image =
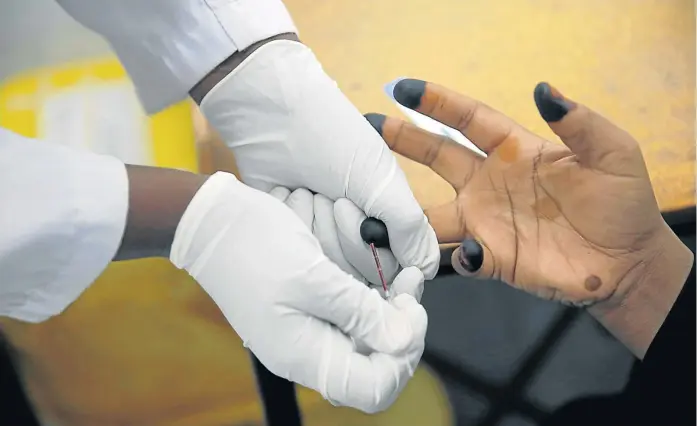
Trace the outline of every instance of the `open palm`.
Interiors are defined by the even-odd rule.
[[[638,144],[627,134],[599,115],[564,98],[546,84],[537,85],[536,100],[544,117],[543,108],[563,108],[563,118],[549,124],[566,145],[550,142],[528,131],[504,115],[477,101],[434,84],[408,80],[403,88],[395,87],[396,98],[408,106],[459,131],[488,155],[483,157],[443,136],[435,135],[396,118],[368,118],[377,127],[392,150],[431,168],[452,185],[457,193],[455,200],[426,211],[441,243],[464,242],[454,254],[452,263],[460,273],[496,278],[541,297],[578,305],[588,305],[608,299],[620,292],[640,274],[664,226]]]

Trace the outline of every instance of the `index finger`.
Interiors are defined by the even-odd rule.
[[[473,143],[488,155],[494,150],[522,128],[510,118],[478,100],[458,93],[437,84],[414,79],[405,79],[400,81],[394,86],[393,93],[394,99],[402,105],[419,112],[461,132]]]
[[[479,166],[484,157],[444,136],[433,134],[414,125],[392,117],[387,117],[381,114],[369,113],[364,116],[382,137],[391,150],[430,168],[444,179],[457,191],[466,185],[469,179]]]

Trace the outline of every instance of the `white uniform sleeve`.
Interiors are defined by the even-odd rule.
[[[99,275],[109,263],[119,247],[126,221],[128,205],[128,179],[124,164],[113,158],[22,137],[5,129],[0,128],[0,237],[0,315],[12,317],[23,321],[38,322],[60,313],[80,295]]]
[[[105,37],[112,47],[134,83],[140,99],[148,113],[154,113],[172,104],[185,99],[190,89],[218,65],[236,51],[242,50],[256,42],[282,33],[297,32],[291,17],[281,0],[56,0],[77,21]]]

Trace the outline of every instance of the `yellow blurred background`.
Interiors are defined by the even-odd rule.
[[[330,75],[363,112],[398,113],[382,92],[383,84],[401,75],[434,81],[474,96],[500,109],[534,131],[553,138],[533,106],[532,89],[539,80],[550,81],[570,97],[598,109],[631,132],[642,145],[661,207],[668,210],[694,205],[695,37],[694,3],[687,0],[598,0],[412,1],[333,1],[287,0],[304,42],[313,48]],[[114,263],[64,314],[36,326],[0,318],[0,329],[11,345],[25,387],[40,416],[53,424],[90,425],[142,424],[153,425],[262,425],[261,410],[247,353],[212,301],[188,276],[161,259]],[[95,56],[26,69],[0,81],[0,125],[26,135],[50,138],[46,105],[57,98],[62,111],[66,93],[124,87],[125,75],[113,56]],[[234,171],[234,160],[191,103],[184,102],[148,119],[129,100],[109,105],[118,116],[136,123],[146,148],[138,157],[143,163],[206,172],[220,169]],[[452,411],[440,381],[427,369],[422,367],[399,401],[387,412],[373,417],[331,406],[314,393],[302,388],[299,395],[307,425],[452,425]],[[401,159],[418,200],[426,207],[452,197],[451,189],[428,169]],[[86,113],[96,100],[80,100],[84,105],[73,114],[88,114],[85,133],[99,135],[95,122],[107,118]]]

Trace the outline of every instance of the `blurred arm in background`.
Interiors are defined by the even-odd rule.
[[[80,0],[57,0],[64,10],[83,25],[101,35],[108,41],[132,80],[147,113],[152,114],[187,98],[190,91],[208,75],[237,52],[248,54],[252,45],[258,46],[259,42],[286,34],[291,37],[297,31],[288,12],[280,0],[197,1],[193,0],[127,0],[123,1],[105,0],[90,1]],[[238,54],[235,58],[244,57]]]
[[[31,322],[41,321],[62,311],[100,274],[110,261],[139,257],[168,256],[175,230],[184,211],[199,187],[205,182],[206,177],[186,172],[135,166],[126,166],[117,159],[23,137],[7,130],[0,128],[0,167],[6,177],[0,181],[0,195],[4,205],[0,212],[0,270],[2,274],[0,293],[0,314]]]

